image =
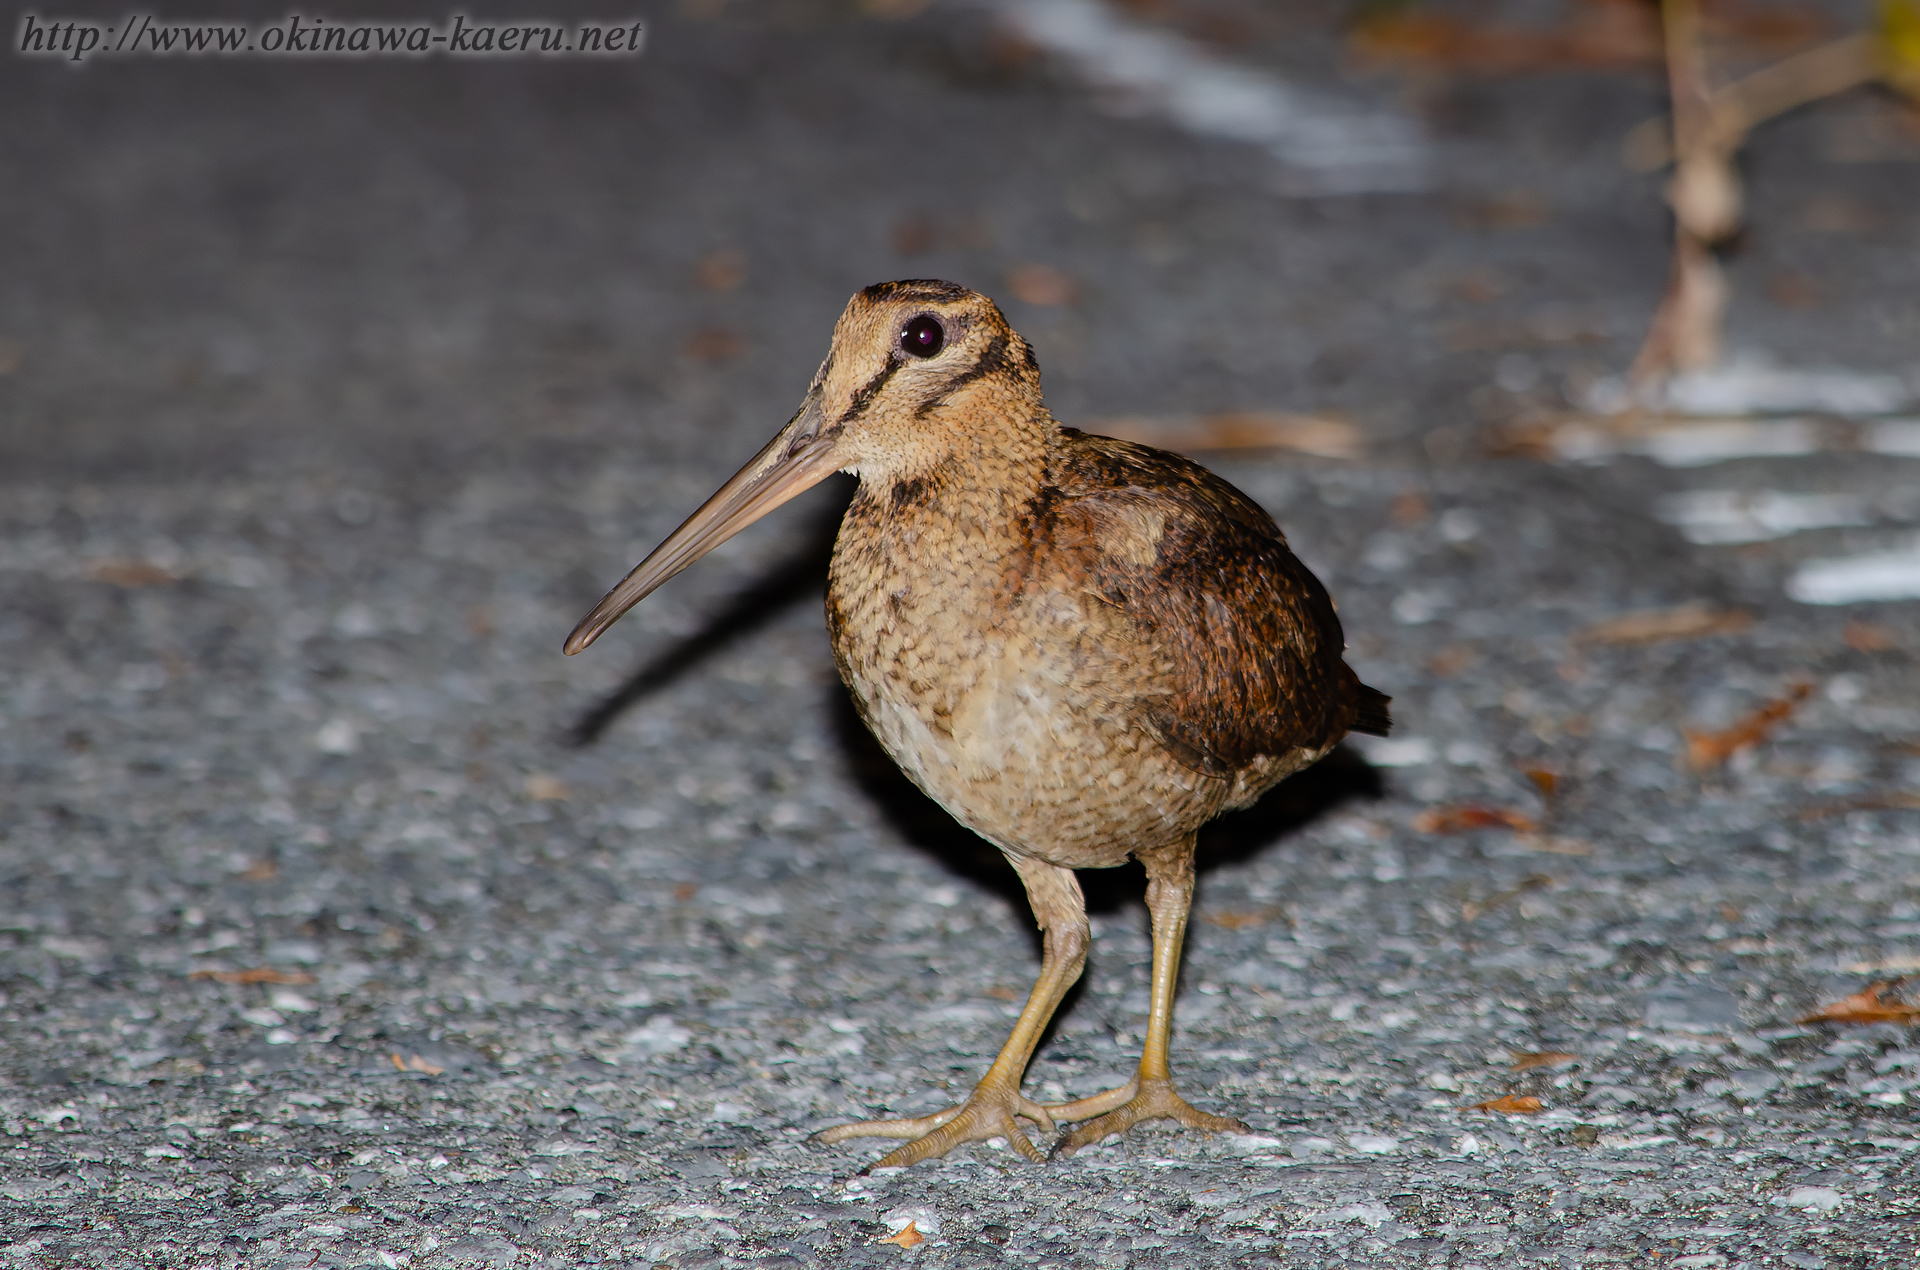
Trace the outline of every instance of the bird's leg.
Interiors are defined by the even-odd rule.
[[[1090,929],[1078,880],[1071,870],[1012,855],[1008,857],[1021,878],[1043,933],[1043,959],[1039,977],[1014,1028],[990,1068],[965,1103],[927,1116],[855,1123],[833,1127],[814,1135],[817,1142],[832,1143],[860,1137],[913,1138],[868,1168],[903,1167],[943,1155],[961,1143],[1003,1136],[1012,1148],[1037,1163],[1045,1158],[1015,1121],[1024,1117],[1050,1134],[1056,1125],[1046,1108],[1020,1094],[1020,1086],[1035,1047],[1064,994],[1082,973],[1090,940]]]
[[[1203,1113],[1186,1102],[1174,1089],[1168,1059],[1173,1005],[1183,942],[1194,886],[1192,839],[1170,850],[1138,855],[1148,874],[1147,899],[1152,921],[1153,947],[1150,1017],[1141,1059],[1134,1079],[1119,1088],[1064,1104],[1049,1104],[1047,1109],[1062,1121],[1088,1121],[1061,1138],[1051,1154],[1061,1157],[1148,1120],[1170,1118],[1186,1127],[1218,1132],[1250,1133],[1248,1126],[1236,1119]]]

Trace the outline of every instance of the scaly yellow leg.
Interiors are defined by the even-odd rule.
[[[1236,1119],[1203,1113],[1189,1104],[1174,1090],[1168,1058],[1173,1006],[1183,942],[1194,888],[1192,840],[1172,850],[1139,855],[1148,873],[1147,898],[1152,921],[1153,947],[1150,1017],[1141,1059],[1134,1079],[1115,1089],[1063,1104],[1048,1104],[1046,1109],[1062,1121],[1088,1121],[1061,1138],[1050,1154],[1058,1158],[1147,1120],[1170,1118],[1187,1127],[1216,1132],[1250,1133],[1249,1126]]]
[[[990,1068],[965,1103],[927,1116],[862,1122],[832,1127],[813,1136],[815,1141],[829,1144],[862,1137],[913,1138],[868,1168],[904,1167],[943,1155],[959,1144],[1003,1136],[1014,1150],[1036,1162],[1046,1159],[1016,1122],[1023,1117],[1052,1134],[1056,1123],[1046,1107],[1021,1095],[1020,1086],[1035,1047],[1063,996],[1083,971],[1090,937],[1082,893],[1073,871],[1011,854],[1008,858],[1022,880],[1043,934],[1043,959],[1039,977],[1011,1033]]]

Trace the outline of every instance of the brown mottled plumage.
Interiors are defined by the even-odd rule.
[[[911,1165],[965,1142],[1001,1135],[1030,1158],[1041,1157],[1017,1123],[1085,1122],[1054,1146],[1059,1155],[1153,1117],[1211,1130],[1246,1131],[1240,1122],[1196,1111],[1174,1091],[1167,1062],[1174,985],[1192,893],[1194,836],[1202,824],[1325,755],[1349,729],[1385,734],[1388,702],[1342,663],[1342,631],[1325,589],[1291,553],[1272,518],[1222,479],[1176,455],[1059,426],[1044,406],[1034,354],[988,299],[947,282],[913,281],[872,286],[852,299],[802,407],[788,427],[585,618],[566,645],[576,653],[654,587],[732,534],[837,468],[861,478],[835,546],[826,610],[836,660],[864,720],[912,780],[953,815],[1000,848],[1021,877],[1045,936],[1041,975],[1010,1038],[967,1102],[932,1116],[840,1126],[819,1136],[827,1142],[868,1135],[911,1138],[878,1165]],[[1083,967],[1090,933],[1074,868],[1117,866],[1132,855],[1146,867],[1154,934],[1152,1009],[1140,1067],[1126,1086],[1083,1100],[1042,1106],[1018,1092],[1026,1066],[1050,1016]]]

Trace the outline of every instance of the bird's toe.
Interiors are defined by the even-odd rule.
[[[1012,1090],[989,1088],[984,1084],[964,1103],[924,1117],[869,1121],[837,1126],[813,1134],[813,1140],[826,1145],[863,1137],[905,1138],[910,1140],[864,1170],[904,1167],[942,1156],[963,1143],[1003,1137],[1010,1149],[1030,1160],[1043,1163],[1047,1157],[1034,1145],[1019,1122],[1027,1119],[1049,1133],[1056,1125],[1047,1108]]]
[[[1071,1119],[1070,1111],[1097,1115],[1058,1139],[1048,1158],[1063,1158],[1086,1146],[1124,1132],[1142,1122],[1159,1119],[1173,1119],[1186,1128],[1215,1132],[1250,1133],[1250,1127],[1236,1118],[1215,1115],[1197,1110],[1176,1092],[1170,1081],[1152,1081],[1142,1084],[1137,1081],[1106,1094],[1052,1107],[1063,1119]],[[1114,1098],[1131,1090],[1131,1095],[1110,1110],[1102,1110]]]

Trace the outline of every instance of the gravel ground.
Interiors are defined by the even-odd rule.
[[[1920,1252],[1920,1039],[1906,1026],[1797,1024],[1813,1008],[1920,966],[1920,818],[1896,796],[1920,786],[1920,605],[1798,605],[1784,586],[1802,562],[1911,539],[1920,460],[1838,453],[1693,467],[1485,458],[1480,429],[1537,410],[1629,357],[1664,271],[1653,183],[1617,169],[1616,138],[1659,102],[1653,82],[1625,76],[1428,85],[1412,96],[1444,179],[1426,195],[1283,199],[1255,151],[1101,113],[1068,75],[1003,54],[967,8],[891,22],[799,5],[702,20],[662,9],[646,59],[627,67],[34,64],[0,79],[0,99],[38,124],[0,141],[0,206],[16,282],[0,300],[0,756],[9,796],[0,814],[0,1252],[15,1266],[880,1265],[1869,1266]],[[989,290],[1034,261],[1080,283],[1071,306],[1009,305],[1067,422],[1256,405],[1345,410],[1371,441],[1366,459],[1215,460],[1273,513],[1340,600],[1356,670],[1396,698],[1397,737],[1335,758],[1209,832],[1177,1023],[1175,1069],[1196,1103],[1246,1117],[1254,1136],[1207,1138],[1156,1125],[1041,1169],[987,1144],[906,1172],[858,1177],[879,1146],[812,1147],[806,1134],[849,1117],[921,1113],[954,1100],[986,1066],[1038,965],[1031,918],[1005,865],[911,789],[863,734],[834,675],[817,603],[842,483],[794,504],[646,602],[582,659],[557,654],[574,619],[792,411],[847,292],[883,276],[944,274]],[[1838,163],[1831,140],[1884,106],[1860,97],[1787,121],[1755,146],[1756,239],[1735,263],[1734,343],[1805,362],[1909,373],[1919,319],[1913,157]],[[1148,942],[1137,869],[1086,874],[1097,942],[1087,978],[1035,1063],[1028,1087],[1058,1098],[1115,1084],[1141,1041]],[[1847,494],[1856,521],[1758,541],[1697,545],[1669,524],[1673,496],[1703,489]],[[1624,612],[1698,602],[1745,609],[1754,623],[1713,637],[1614,647],[1579,634]],[[1697,774],[1681,729],[1724,729],[1803,683],[1809,692],[1767,742]],[[1309,77],[1283,32],[1256,26],[1235,59]],[[1434,814],[1466,805],[1517,811],[1540,827],[1434,831]],[[1769,278],[1811,272],[1825,307],[1768,303]],[[702,288],[701,260],[739,249],[745,281]],[[1470,1110],[1505,1094],[1540,1099],[1535,1115]],[[1329,87],[1396,101],[1397,82]],[[1549,210],[1513,224],[1516,189]],[[924,1243],[876,1242],[911,1221]]]

